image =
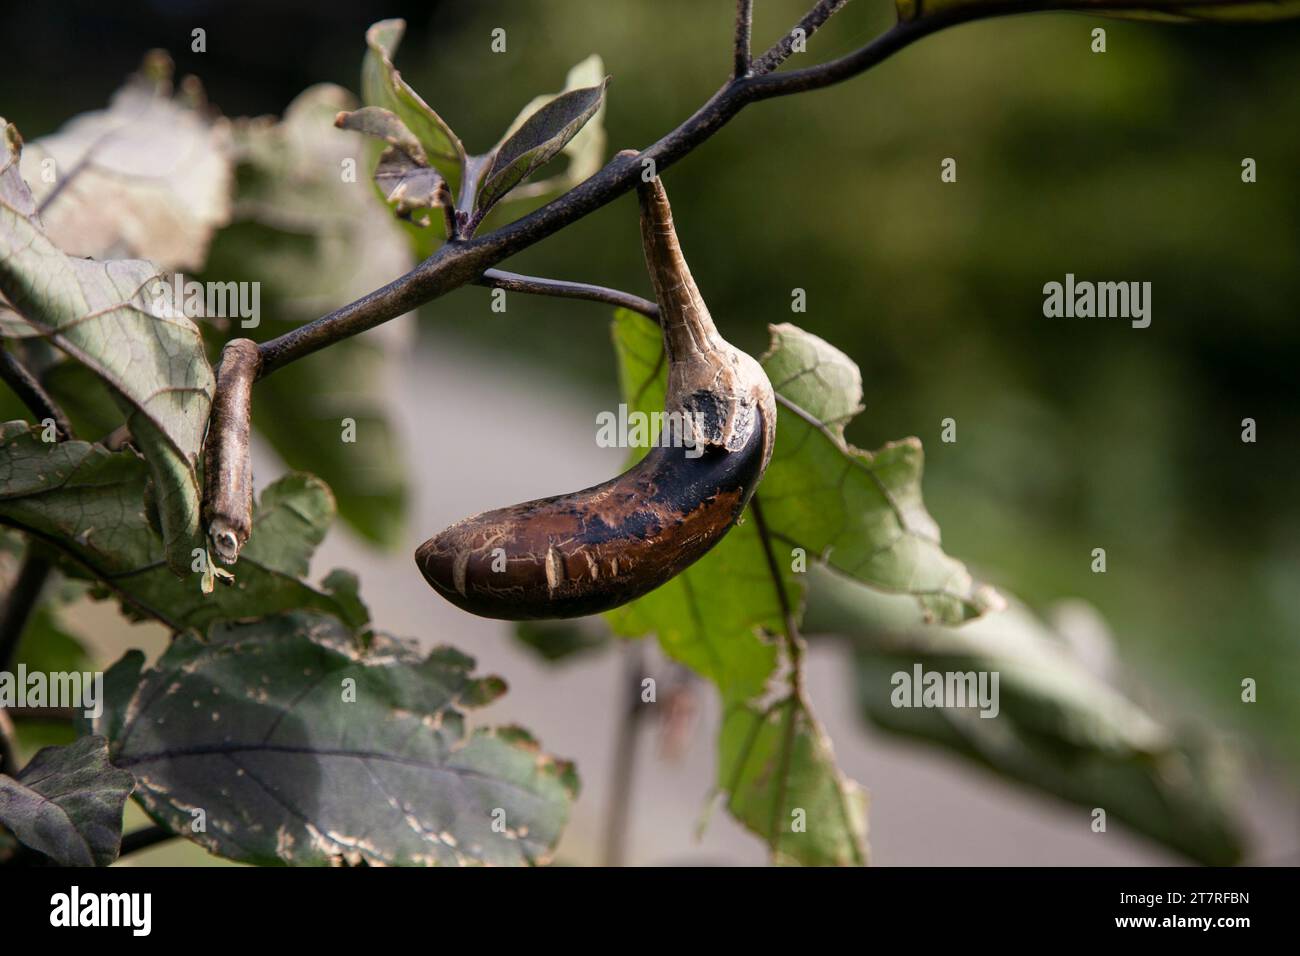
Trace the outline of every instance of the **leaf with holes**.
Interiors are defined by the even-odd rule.
[[[775,390],[782,398],[774,454],[761,486],[761,497],[769,527],[786,549],[802,548],[809,558],[820,558],[831,567],[881,590],[913,595],[928,615],[944,623],[958,623],[1002,606],[995,590],[975,582],[962,563],[942,552],[938,528],[921,500],[922,448],[915,437],[892,443],[873,453],[854,448],[844,439],[844,426],[861,408],[861,376],[851,359],[823,340],[790,324],[772,326],[772,344],[761,360]]]
[[[112,761],[135,776],[138,799],[157,822],[227,858],[261,864],[320,865],[340,862],[396,865],[535,864],[548,861],[576,795],[577,781],[570,764],[545,755],[521,728],[467,729],[465,710],[492,702],[506,690],[500,678],[472,678],[473,660],[450,648],[438,648],[423,658],[404,642],[376,634],[363,650],[346,627],[327,615],[301,612],[248,623],[215,626],[205,642],[190,634],[178,638],[126,699],[110,700],[100,725],[112,734]],[[203,810],[207,828],[197,833],[191,826],[196,808]],[[128,671],[140,665],[135,657],[122,663]]]

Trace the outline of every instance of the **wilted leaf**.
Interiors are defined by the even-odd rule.
[[[993,589],[975,583],[963,564],[942,552],[938,528],[921,500],[922,449],[915,437],[888,444],[874,454],[853,447],[844,440],[843,426],[861,407],[861,378],[856,366],[838,349],[791,324],[772,326],[772,344],[761,360],[774,388],[787,403],[780,408],[774,455],[760,488],[767,523],[787,550],[797,548],[847,574],[880,589],[914,595],[929,615],[944,623],[957,623],[1001,606]]]
[[[726,712],[719,743],[719,776],[731,815],[768,842],[777,863],[805,865],[865,865],[867,861],[867,797],[860,787],[837,770],[828,737],[797,695],[764,707],[754,703],[733,705]]]
[[[334,128],[335,115],[356,105],[346,90],[325,85],[310,88],[291,103],[280,123],[266,117],[239,125],[236,132],[240,161],[236,223],[216,236],[207,275],[220,280],[260,281],[262,321],[254,334],[261,340],[281,334],[366,294],[409,270],[413,261],[400,227],[375,199],[362,173],[355,182],[344,182],[339,174],[345,160],[359,163],[365,148],[361,134]],[[400,539],[406,498],[404,452],[388,417],[382,391],[388,363],[403,351],[414,328],[408,315],[283,368],[258,384],[252,423],[291,467],[320,475],[331,484],[343,519],[367,539],[389,545]],[[258,407],[275,409],[275,414],[258,414]]]
[[[597,85],[567,92],[555,97],[529,116],[517,129],[496,146],[479,185],[475,200],[476,216],[480,218],[512,189],[553,158],[569,143],[602,106],[606,79]]]
[[[203,110],[202,91],[194,77],[187,78],[178,97],[171,96],[172,63],[165,53],[156,50],[112,98],[109,108],[76,116],[57,132],[29,143],[22,157],[22,174],[33,189],[49,239],[69,255],[104,259],[145,258],[167,271],[201,269],[213,230],[228,221],[233,180],[228,122]]]
[[[336,117],[334,125],[338,128],[352,131],[377,138],[405,152],[413,159],[420,162],[427,162],[425,151],[419,142],[396,114],[380,107],[367,106],[356,110],[339,112]]]
[[[1047,0],[1042,3],[1004,0],[895,0],[900,20],[907,21],[959,11],[997,13],[1070,10],[1100,15],[1141,19],[1176,20],[1239,21],[1244,22],[1279,20],[1300,16],[1300,0],[1167,0]]]
[[[169,565],[179,574],[189,565],[189,551],[200,538],[198,458],[215,382],[196,326],[183,315],[160,314],[153,296],[160,278],[152,264],[139,260],[99,262],[64,255],[42,231],[18,174],[19,138],[11,125],[6,127],[7,156],[0,172],[4,201],[0,201],[0,289],[14,310],[13,318],[41,334],[104,381],[127,416],[133,438],[145,454],[152,473]]]
[[[445,647],[422,658],[403,642],[377,635],[368,650],[359,650],[349,630],[325,615],[297,613],[246,624],[216,626],[206,642],[187,635],[176,640],[127,700],[113,700],[104,725],[119,724],[112,741],[112,761],[135,774],[138,799],[159,823],[225,857],[260,864],[535,864],[549,859],[577,792],[571,765],[542,754],[533,740],[519,728],[467,730],[464,710],[496,700],[506,689],[498,678],[471,678],[472,659]],[[206,832],[194,832],[192,808],[205,810]]]
[[[810,594],[805,626],[810,633],[836,633],[852,640],[858,698],[864,717],[889,730],[928,741],[970,759],[1004,776],[1087,807],[1100,807],[1138,831],[1201,862],[1222,865],[1237,862],[1242,852],[1241,836],[1226,788],[1225,768],[1212,748],[1172,731],[1081,664],[1061,638],[1019,604],[955,628],[926,625],[912,603],[898,596],[884,595],[818,567],[810,572]],[[924,672],[998,674],[996,717],[981,717],[977,707],[894,707],[897,672],[913,677],[917,664]]]
[[[335,126],[378,138],[389,144],[380,157],[374,173],[374,180],[388,203],[394,206],[395,214],[409,220],[413,211],[449,204],[450,194],[441,175],[429,165],[422,146],[396,115],[379,107],[364,107],[358,111],[339,113]]]
[[[0,774],[0,822],[10,829],[22,844],[65,866],[108,866],[119,854],[124,804],[134,784],[131,774],[113,767],[108,761],[108,743],[102,736],[83,737],[69,745],[43,748],[15,778]]]
[[[367,105],[381,107],[395,113],[420,142],[432,163],[454,186],[458,183],[466,161],[466,153],[460,141],[438,114],[401,78],[392,61],[405,29],[405,21],[398,18],[377,22],[368,29],[366,39],[368,50],[362,66],[362,95]]]
[[[356,629],[365,625],[367,617],[345,579],[332,579],[343,591],[337,597],[327,588],[318,590],[300,580],[335,511],[328,488],[311,476],[289,474],[265,489],[254,517],[254,534],[241,555],[233,583],[206,595],[200,591],[197,573],[187,555],[186,578],[176,578],[164,565],[161,540],[149,520],[144,502],[147,473],[143,463],[131,451],[111,452],[83,441],[42,442],[39,430],[19,421],[0,425],[0,519],[51,544],[72,560],[68,570],[90,575],[113,590],[128,610],[158,619],[174,629],[205,628],[213,621],[250,617],[282,610],[312,607],[335,613]]]

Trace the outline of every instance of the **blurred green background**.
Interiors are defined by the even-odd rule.
[[[1300,505],[1296,504],[1300,274],[1300,23],[1247,27],[1179,26],[1046,13],[964,25],[926,39],[858,79],[824,91],[756,104],[665,175],[686,253],[723,334],[751,352],[765,348],[767,323],[793,321],[839,346],[863,368],[867,408],[848,433],[863,448],[915,433],[929,452],[925,495],[951,553],[1039,608],[1066,595],[1088,598],[1108,617],[1126,663],[1193,715],[1242,738],[1242,749],[1300,772]],[[28,139],[50,132],[75,113],[100,107],[148,47],[166,47],[227,115],[279,112],[302,87],[327,79],[357,89],[365,25],[387,15],[410,22],[396,65],[475,153],[487,149],[532,95],[558,90],[570,65],[599,52],[612,76],[605,120],[611,150],[647,145],[683,120],[726,79],[732,15],[730,0],[478,2],[355,4],[340,12],[309,4],[157,3],[104,11],[88,3],[7,11],[0,35],[0,101]],[[617,394],[605,307],[511,296],[506,314],[491,313],[486,290],[467,287],[422,310],[425,345],[457,336],[487,354],[503,350],[589,388],[606,408]],[[649,292],[629,196],[504,264],[507,269]],[[1141,331],[1120,320],[1044,319],[1041,286],[1070,272],[1082,279],[1151,281],[1154,321]],[[855,0],[814,38],[796,66],[846,53],[893,21],[888,2]],[[807,0],[758,0],[754,44],[764,48],[798,19]],[[189,30],[208,28],[208,53],[189,52]],[[1242,678],[1258,680],[1259,703],[1241,704]],[[507,29],[507,53],[488,51],[493,27]],[[1091,550],[1106,548],[1108,573],[1091,574]],[[958,160],[958,182],[939,182],[944,157]],[[1258,161],[1258,183],[1241,183],[1242,158]],[[1092,54],[1090,31],[1106,28],[1108,53]],[[791,314],[791,289],[807,290],[807,313]],[[945,417],[957,420],[957,443],[938,441]],[[1256,444],[1239,440],[1244,417],[1259,423]]]

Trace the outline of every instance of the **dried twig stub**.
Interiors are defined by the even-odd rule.
[[[204,478],[203,517],[213,549],[219,559],[226,564],[234,564],[252,530],[253,482],[250,452],[251,390],[260,368],[260,355],[256,343],[248,339],[235,339],[225,346],[217,375],[216,389],[204,449]]]

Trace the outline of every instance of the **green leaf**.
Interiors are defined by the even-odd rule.
[[[829,739],[800,697],[795,694],[764,708],[752,703],[732,705],[725,714],[719,745],[719,777],[726,792],[729,811],[738,820],[768,841],[776,863],[804,865],[865,865],[867,861],[867,796],[857,784],[843,776],[835,765]]]
[[[102,697],[104,705],[98,717],[87,718],[84,711],[77,711],[74,724],[79,734],[96,734],[111,740],[119,737],[127,719],[125,706],[130,700],[140,682],[145,663],[143,651],[132,649],[105,671]]]
[[[254,532],[236,567],[234,582],[205,595],[188,554],[184,580],[171,575],[163,559],[162,544],[144,506],[148,472],[132,451],[111,452],[83,441],[41,442],[39,429],[20,422],[0,424],[0,518],[52,545],[69,558],[70,572],[88,575],[107,585],[129,612],[156,618],[178,631],[190,628],[204,629],[213,621],[255,616],[282,610],[313,607],[334,613],[358,629],[369,619],[346,580],[332,579],[342,590],[338,596],[298,580],[307,573],[309,559],[333,518],[334,506],[327,486],[311,476],[289,474],[264,490],[254,516]]]
[[[110,389],[126,416],[133,437],[149,463],[170,567],[179,575],[188,565],[190,551],[200,539],[198,459],[215,383],[197,327],[183,315],[157,315],[151,292],[161,278],[151,263],[135,260],[99,262],[64,255],[43,232],[18,173],[20,139],[12,125],[6,125],[7,154],[0,176],[5,183],[0,208],[0,290],[13,308],[15,321],[26,324],[97,375]]]
[[[603,164],[607,138],[603,123],[605,104],[603,100],[596,111],[581,129],[561,150],[569,163],[563,172],[543,180],[520,185],[507,194],[503,201],[528,199],[566,191],[581,183],[599,170]],[[567,75],[564,87],[559,94],[547,94],[536,97],[525,106],[501,138],[506,139],[519,129],[528,118],[563,93],[596,86],[602,83],[606,75],[603,61],[599,55],[593,54],[571,68]]]
[[[102,737],[82,737],[70,745],[42,748],[16,778],[0,774],[0,822],[10,829],[22,844],[64,866],[106,866],[117,858],[120,846],[123,809],[134,782],[131,774],[113,767],[108,760],[108,742]]]
[[[1139,832],[1204,864],[1228,865],[1241,859],[1242,838],[1227,785],[1230,775],[1213,746],[1170,729],[1078,661],[1063,638],[1018,603],[956,628],[928,626],[909,600],[874,591],[831,571],[812,569],[806,627],[810,632],[839,634],[852,639],[859,706],[865,718],[886,729],[941,746],[1008,778],[1089,808],[1098,807]],[[998,674],[998,714],[986,719],[974,708],[895,707],[896,673],[913,676],[917,664],[924,672]]]
[[[773,710],[761,703],[775,675],[779,651],[773,635],[786,633],[785,613],[756,521],[751,514],[698,562],[650,594],[605,615],[615,632],[630,638],[655,633],[665,652],[717,684],[726,712],[719,739],[719,788],[727,793],[730,813],[767,842],[776,861],[817,865],[860,864],[866,861],[865,799],[859,788],[836,769],[828,742],[798,687]],[[622,392],[630,411],[662,411],[667,378],[658,326],[639,315],[622,309],[616,315],[613,328]],[[802,584],[786,562],[776,562],[788,605],[797,613],[802,597]],[[798,830],[793,829],[796,809],[803,811]],[[779,729],[773,725],[774,713],[784,722]],[[632,449],[633,460],[648,449]]]
[[[764,365],[776,391],[824,424],[815,426],[784,407],[780,410],[774,455],[759,490],[766,522],[780,546],[777,561],[792,608],[801,605],[802,579],[791,571],[790,548],[803,547],[809,559],[827,557],[831,566],[846,567],[873,585],[908,591],[941,620],[960,620],[997,605],[994,591],[974,585],[963,566],[939,550],[937,529],[920,502],[920,449],[915,440],[892,445],[873,456],[845,444],[842,427],[861,407],[861,381],[857,366],[827,343],[792,326],[777,326]],[[776,650],[759,632],[783,632],[782,612],[756,525],[749,516],[700,561],[652,593],[606,615],[616,633],[627,637],[656,632],[667,653],[718,683],[727,698],[746,699],[760,694],[776,663]],[[667,372],[657,325],[637,314],[620,309],[613,328],[622,392],[630,411],[662,411]]]
[[[1066,10],[1124,18],[1189,21],[1235,21],[1246,22],[1281,20],[1300,16],[1300,0],[1130,0],[1047,0],[1042,3],[1022,0],[902,0],[896,0],[899,19],[904,21],[949,14],[956,12],[981,12],[987,14]]]
[[[405,21],[397,18],[374,23],[366,33],[367,50],[362,69],[362,95],[366,105],[381,107],[397,115],[419,141],[433,164],[454,185],[458,183],[466,161],[466,153],[461,142],[439,115],[401,78],[392,61],[405,29]]]
[[[697,563],[646,596],[605,614],[615,633],[629,638],[655,633],[663,649],[670,656],[717,684],[726,699],[746,700],[762,693],[776,666],[777,648],[762,632],[776,633],[783,630],[782,611],[753,518],[747,518]],[[666,384],[666,366],[662,360],[662,339],[657,326],[638,314],[619,309],[612,324],[622,393],[631,413],[662,411]],[[798,606],[800,588],[789,578],[785,583],[792,605]],[[634,459],[643,455],[649,448],[632,449]]]
[[[176,640],[126,701],[113,702],[113,712],[126,715],[112,742],[112,761],[135,774],[138,799],[157,822],[227,858],[259,864],[536,864],[549,859],[577,792],[571,765],[542,754],[533,740],[519,728],[467,730],[464,710],[496,700],[506,689],[498,678],[472,678],[473,660],[445,647],[422,658],[407,644],[380,635],[362,652],[347,629],[327,616],[305,612],[213,628],[206,642],[188,634]],[[195,807],[206,813],[206,831],[193,831]]]
[[[237,222],[217,235],[209,258],[209,278],[260,282],[262,320],[255,333],[261,340],[279,335],[366,294],[407,271],[414,264],[400,226],[375,201],[368,183],[341,181],[341,163],[364,155],[362,135],[333,127],[336,115],[357,105],[346,91],[332,85],[313,86],[293,101],[278,124],[267,119],[243,123],[235,130],[240,159]],[[308,361],[291,364],[258,383],[252,424],[291,468],[318,474],[331,484],[343,520],[370,542],[392,546],[401,540],[407,499],[404,449],[389,418],[383,387],[388,361],[408,346],[414,316],[407,316],[331,346]],[[354,424],[354,441],[343,441],[348,420]],[[275,414],[259,414],[257,408],[275,409]]]
[[[964,565],[942,552],[938,528],[921,500],[922,449],[915,437],[888,444],[874,454],[853,447],[844,440],[844,426],[861,407],[861,377],[849,358],[823,340],[790,324],[772,326],[772,344],[761,361],[782,402],[773,457],[760,487],[765,515],[775,537],[789,549],[800,548],[836,569],[880,589],[914,595],[928,615],[944,623],[959,623],[1001,606],[994,590],[974,582]]]
[[[493,150],[475,199],[476,216],[480,219],[513,188],[556,156],[578,133],[602,106],[607,77],[597,85],[567,92],[555,97],[533,113],[513,132],[508,134]]]
[[[229,219],[233,178],[229,125],[204,106],[202,90],[193,76],[185,79],[180,96],[172,97],[172,63],[165,53],[154,51],[113,97],[108,109],[80,114],[55,133],[28,143],[22,157],[22,173],[34,191],[47,237],[69,255],[99,259],[144,258],[167,270],[202,268],[212,233]]]

